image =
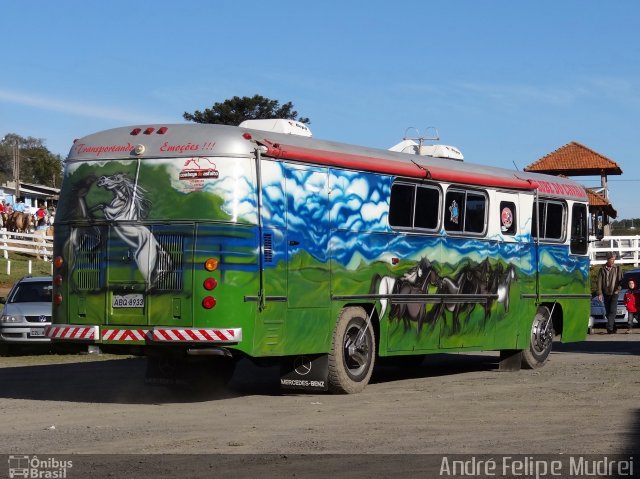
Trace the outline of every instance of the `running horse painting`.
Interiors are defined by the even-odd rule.
[[[102,210],[105,219],[113,223],[113,229],[116,233],[133,251],[133,258],[149,290],[153,287],[158,278],[161,263],[165,268],[169,265],[170,260],[150,230],[139,222],[145,218],[151,205],[149,201],[145,198],[146,190],[132,181],[128,176],[122,173],[118,173],[108,176],[101,176],[95,185],[104,188],[112,192],[113,197],[110,203],[102,203],[89,208],[89,213],[92,217],[95,211]]]
[[[416,321],[419,333],[425,320],[426,311],[424,303],[416,302],[401,302],[389,298],[390,295],[423,295],[429,293],[429,286],[439,286],[440,278],[429,260],[422,257],[418,263],[401,277],[397,278],[390,276],[381,276],[376,273],[371,280],[370,293],[380,295],[381,312],[380,317],[384,316],[388,305],[390,305],[389,320],[396,319],[403,322],[405,329],[410,329],[410,321]]]

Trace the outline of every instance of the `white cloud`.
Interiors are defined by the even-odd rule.
[[[33,107],[38,109],[65,113],[90,118],[116,121],[122,123],[150,123],[163,122],[160,119],[151,115],[144,115],[134,112],[84,102],[80,103],[76,101],[68,101],[14,91],[4,89],[0,88],[0,102],[12,103],[20,105]]]

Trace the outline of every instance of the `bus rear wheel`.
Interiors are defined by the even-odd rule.
[[[523,351],[522,362],[523,367],[529,369],[535,369],[543,366],[546,362],[551,351],[554,335],[554,328],[550,310],[546,307],[542,306],[538,308],[532,324],[530,342],[529,348]]]
[[[329,364],[328,387],[331,392],[350,394],[360,392],[365,388],[371,377],[375,359],[376,349],[375,338],[372,324],[368,323],[366,311],[360,307],[348,307],[342,310],[334,331],[331,349],[328,356]]]

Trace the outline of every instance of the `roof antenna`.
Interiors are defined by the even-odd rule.
[[[516,170],[516,171],[520,171],[520,170],[515,162],[515,160],[512,160],[512,162]]]

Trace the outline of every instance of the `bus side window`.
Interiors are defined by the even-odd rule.
[[[486,199],[484,195],[476,194],[468,192],[466,200],[465,226],[464,231],[471,233],[483,233],[485,228],[486,208]]]
[[[445,218],[444,224],[447,231],[456,232],[460,232],[463,230],[465,211],[465,193],[461,191],[449,190],[446,195],[444,216]]]
[[[532,238],[539,237],[540,240],[548,240],[552,242],[562,241],[564,237],[565,225],[566,217],[564,204],[558,202],[546,200],[539,200],[537,209],[535,202],[533,209]],[[540,232],[536,231],[539,224]]]
[[[545,238],[552,240],[562,240],[564,228],[564,208],[562,204],[551,202],[547,204],[546,224],[545,231]]]
[[[500,204],[500,227],[502,234],[507,235],[515,235],[517,230],[516,211],[515,203],[511,202],[503,201]]]
[[[439,222],[440,200],[440,193],[438,189],[431,187],[426,187],[418,186],[416,193],[416,202],[414,224],[415,228],[434,230],[438,228]]]
[[[391,226],[411,228],[413,225],[413,208],[415,192],[415,188],[414,185],[397,183],[392,185],[390,201],[389,222]]]
[[[588,214],[586,205],[575,203],[572,208],[571,233],[570,249],[572,254],[586,254],[588,251],[587,218]]]

